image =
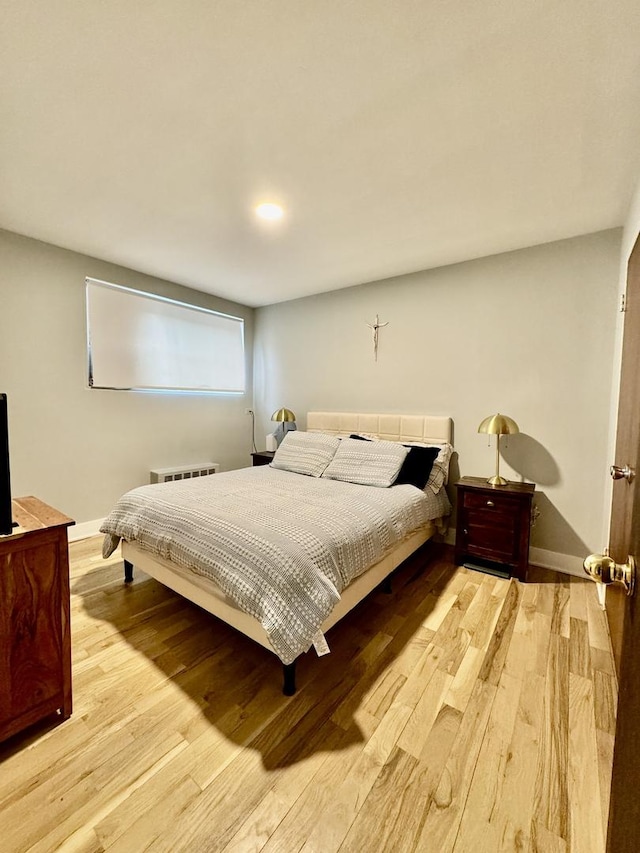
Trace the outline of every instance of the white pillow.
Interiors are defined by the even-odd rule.
[[[425,446],[440,447],[440,451],[433,464],[432,470],[426,485],[436,494],[448,480],[449,464],[453,450],[452,445],[446,443],[441,445],[427,445]]]
[[[365,441],[343,438],[333,458],[322,475],[326,478],[359,484],[380,487],[388,487],[395,481],[408,451],[402,444],[388,441]]]
[[[315,477],[320,477],[332,458],[341,442],[337,437],[321,433],[312,433],[301,431],[290,431],[286,435],[276,452],[270,466],[278,469]]]

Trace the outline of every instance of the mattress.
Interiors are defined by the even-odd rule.
[[[300,475],[263,466],[193,480],[140,487],[124,495],[101,527],[105,535],[105,556],[113,551],[121,538],[214,582],[239,609],[259,619],[279,659],[288,664],[311,646],[346,586],[427,523],[450,513],[450,505],[443,489],[437,495],[408,485],[380,488]]]

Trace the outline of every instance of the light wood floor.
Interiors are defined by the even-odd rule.
[[[122,563],[116,558],[103,562],[99,538],[72,545],[72,619],[74,654],[74,716],[56,727],[40,728],[0,746],[0,848],[3,853],[69,851],[123,853],[150,851],[305,853],[404,851],[492,853],[496,851],[602,852],[615,718],[616,688],[606,623],[591,582],[537,570],[527,586],[454,567],[449,556],[429,545],[396,572],[393,594],[374,593],[327,636],[333,653],[319,660],[312,652],[299,663],[299,692],[294,698],[282,697],[280,664],[275,657],[141,574],[130,588],[122,585]]]

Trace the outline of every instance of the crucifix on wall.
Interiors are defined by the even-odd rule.
[[[377,363],[378,350],[379,338],[379,330],[389,324],[388,322],[382,323],[379,322],[379,316],[377,313],[375,317],[375,322],[372,324],[367,324],[372,331],[373,345],[374,355],[374,359]]]

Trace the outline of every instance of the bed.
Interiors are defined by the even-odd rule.
[[[408,445],[441,445],[448,469],[452,430],[450,418],[430,416],[309,412],[306,432],[286,441],[311,444],[310,459],[317,450],[334,461],[313,476],[271,466],[243,469],[187,482],[140,487],[122,497],[101,529],[105,534],[105,555],[110,554],[121,540],[126,582],[132,582],[134,566],[246,635],[279,657],[284,671],[284,694],[295,693],[295,659],[313,645],[319,655],[329,651],[324,634],[442,527],[451,508],[444,488],[445,468],[422,490],[412,485],[395,485],[389,489],[332,478],[336,445],[342,454],[358,443],[378,461],[384,448],[392,455]],[[354,435],[380,440],[372,443],[338,440]]]

